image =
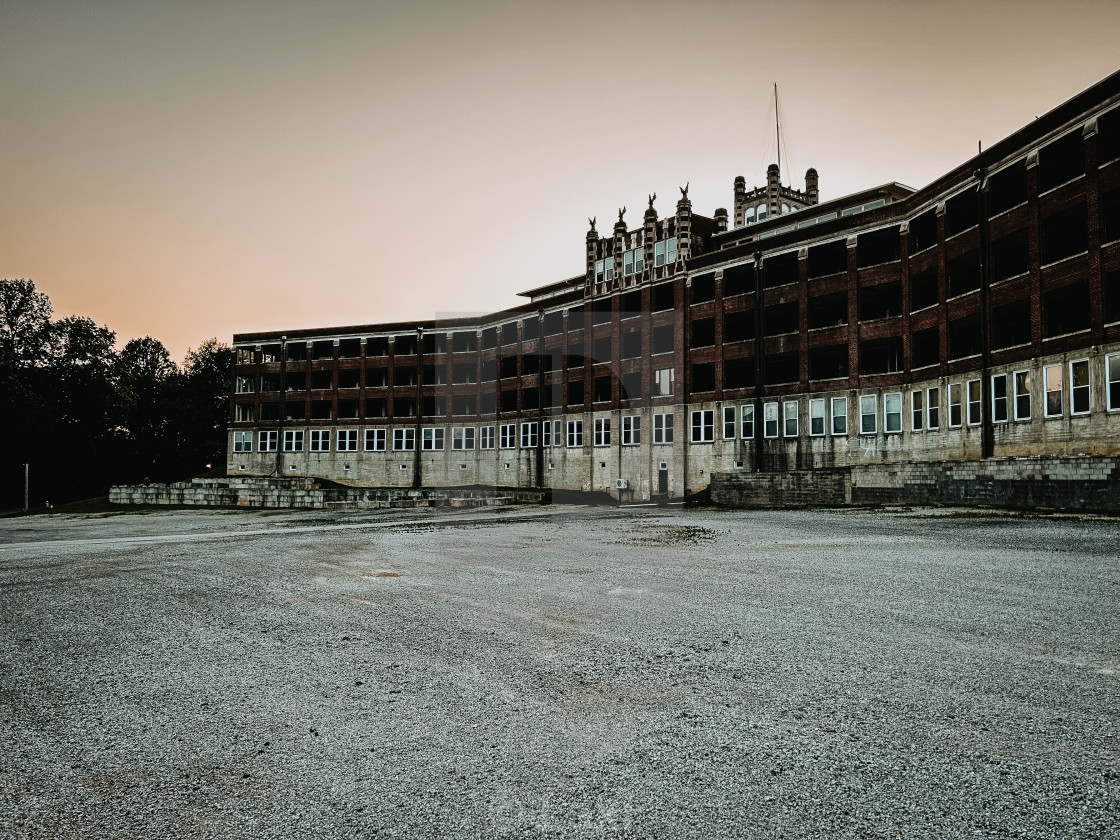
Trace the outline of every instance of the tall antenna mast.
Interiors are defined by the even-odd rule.
[[[775,109],[776,142],[777,148],[777,162],[779,174],[779,185],[781,182],[781,149],[780,128],[778,104],[778,91],[776,81],[773,85],[774,89]]]

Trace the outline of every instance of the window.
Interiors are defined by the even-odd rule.
[[[479,448],[483,450],[491,450],[495,448],[495,430],[493,426],[486,426],[479,429]]]
[[[583,420],[572,420],[567,422],[567,445],[569,448],[582,447],[583,443]]]
[[[714,441],[714,411],[710,410],[694,410],[691,415],[691,441],[694,443],[704,443]]]
[[[831,399],[831,434],[835,436],[847,435],[847,397],[837,397]]]
[[[991,376],[992,423],[1002,423],[1007,422],[1008,418],[1007,391],[1007,379],[1005,374]]]
[[[499,427],[499,448],[504,449],[509,449],[516,448],[516,424],[511,423],[507,424],[501,424]]]
[[[860,413],[861,417],[860,426],[860,434],[875,434],[877,430],[877,399],[875,395],[862,395],[860,398]]]
[[[1070,361],[1070,415],[1088,414],[1091,409],[1089,364],[1088,360]]]
[[[598,447],[609,446],[611,442],[611,422],[609,418],[596,418],[594,421],[594,446]]]
[[[460,427],[458,428],[453,428],[452,443],[452,449],[460,451],[465,450],[473,450],[475,447],[475,436],[476,430],[472,427]]]
[[[654,444],[671,444],[674,440],[674,415],[670,414],[654,414],[654,436],[653,440]]]
[[[310,434],[310,451],[315,452],[325,452],[330,451],[330,446],[331,432],[328,430],[312,430]]]
[[[902,402],[900,393],[889,393],[884,395],[884,431],[887,433],[900,433],[902,430]]]
[[[554,446],[563,446],[561,427],[561,421],[556,420],[554,421],[544,421],[541,428],[542,434],[542,445],[547,447]]]
[[[244,404],[238,403],[235,407],[235,420],[238,422],[252,422],[254,419],[254,407],[250,404]]]
[[[337,451],[343,452],[348,451],[357,451],[358,447],[358,433],[356,429],[346,429],[337,431]]]
[[[1044,368],[1044,377],[1046,394],[1045,417],[1061,417],[1063,412],[1062,399],[1063,390],[1062,371],[1061,365],[1049,365]]]
[[[949,385],[949,427],[953,428],[962,426],[961,395],[961,386],[958,382]]]
[[[784,429],[784,433],[785,437],[796,437],[798,434],[798,403],[795,401],[787,401],[783,403]]]
[[[253,432],[242,431],[244,432],[234,432],[234,453],[252,452],[252,442]]]
[[[728,405],[722,407],[723,427],[723,433],[722,435],[724,439],[735,439],[736,435],[736,410],[735,406]]]
[[[236,351],[236,360],[237,364],[251,364],[254,360],[254,351],[250,348],[242,348],[238,347]]]
[[[911,392],[911,409],[912,431],[922,431],[924,424],[924,416],[925,414],[923,402],[924,393],[920,388]]]
[[[248,377],[237,376],[235,380],[235,393],[253,393],[253,379]]]
[[[386,430],[382,428],[366,429],[364,437],[364,447],[365,451],[385,451],[386,447]]]
[[[676,262],[677,254],[677,242],[675,238],[665,239],[654,244],[654,267],[660,267],[667,264],[672,265]]]
[[[1015,420],[1029,420],[1031,416],[1030,371],[1024,370],[1015,372],[1013,377],[1014,387]]]
[[[415,428],[397,428],[393,430],[393,449],[396,451],[412,451],[415,447]]]
[[[612,281],[614,276],[613,257],[605,259],[595,261],[596,282],[600,283]]]
[[[969,426],[979,425],[981,421],[981,382],[978,380],[971,380],[967,382],[967,421]]]
[[[825,401],[822,399],[811,399],[809,402],[810,426],[810,436],[823,436],[825,432]]]
[[[1107,389],[1106,394],[1107,406],[1107,410],[1114,411],[1120,410],[1120,355],[1110,355],[1106,357],[1106,369]]]
[[[626,446],[635,446],[640,444],[641,440],[641,417],[636,415],[631,416],[623,416],[621,420],[622,426],[622,444]]]
[[[286,430],[284,433],[284,452],[299,452],[303,451],[304,439],[304,434],[303,430]]]
[[[673,368],[659,369],[654,371],[654,385],[653,396],[670,396],[673,394],[675,373]]]
[[[521,448],[535,448],[537,445],[537,424],[534,422],[523,422],[520,429],[521,439]]]
[[[425,451],[442,451],[445,447],[445,429],[441,427],[432,427],[422,429],[422,449]]]
[[[753,440],[755,435],[754,424],[754,407],[752,403],[741,407],[740,418],[740,432],[742,440]]]
[[[778,437],[778,403],[767,403],[763,405],[764,411],[764,438],[774,438]]]
[[[273,452],[277,451],[278,439],[278,431],[260,431],[258,437],[258,452]]]
[[[939,409],[940,405],[939,392],[939,388],[935,386],[927,389],[927,428],[930,430],[935,430],[939,428]]]

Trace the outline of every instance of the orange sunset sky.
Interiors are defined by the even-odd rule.
[[[608,230],[622,204],[637,227],[649,193],[658,192],[658,213],[668,215],[687,180],[696,213],[730,206],[735,175],[759,185],[774,158],[772,84],[778,83],[793,183],[802,187],[805,168],[819,169],[822,201],[893,180],[919,187],[1048,110],[1120,67],[1120,1],[1045,2],[598,2],[215,2],[0,0],[0,277],[30,277],[54,302],[55,314],[86,314],[116,331],[120,342],[146,334],[164,341],[175,358],[212,335],[228,342],[233,332],[368,323],[502,309],[520,302],[514,293],[580,273],[588,216]]]

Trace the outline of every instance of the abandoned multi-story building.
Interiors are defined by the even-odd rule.
[[[734,179],[732,218],[722,207],[708,217],[695,213],[685,187],[670,214],[659,214],[653,195],[637,226],[620,214],[609,233],[591,223],[585,238],[585,271],[524,292],[524,304],[483,317],[237,334],[228,458],[230,474],[316,476],[363,486],[485,485],[604,490],[637,499],[685,495],[707,486],[713,473],[809,469],[865,463],[1116,452],[1120,435],[1120,77],[1117,72],[916,192],[895,182],[820,203],[816,170],[807,171],[804,192],[784,186],[774,165],[765,186],[748,192],[743,177]]]

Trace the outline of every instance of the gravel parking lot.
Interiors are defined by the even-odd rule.
[[[973,516],[930,511],[735,512],[557,507],[462,513],[407,511],[353,513],[185,511],[99,516],[42,516],[0,520],[0,834],[6,838],[957,838],[1120,838],[1120,520]]]

